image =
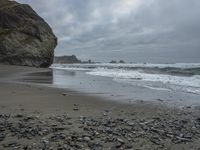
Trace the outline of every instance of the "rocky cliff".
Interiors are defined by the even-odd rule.
[[[0,0],[0,62],[2,63],[18,65],[32,66],[41,67],[47,67],[51,65],[53,61],[54,53],[54,49],[57,44],[57,39],[53,33],[51,28],[49,26],[30,6],[26,4],[20,4],[14,1]]]

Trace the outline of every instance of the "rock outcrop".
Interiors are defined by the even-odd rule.
[[[0,0],[0,62],[3,63],[17,65],[31,66],[40,67],[46,67],[50,66],[53,62],[54,50],[57,44],[57,39],[49,25],[27,4],[20,4],[14,1]]]
[[[76,59],[78,58],[74,55],[70,56],[58,56],[54,58],[54,63],[67,64],[80,63],[82,62],[78,59]]]

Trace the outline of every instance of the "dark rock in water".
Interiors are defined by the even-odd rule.
[[[113,60],[111,61],[109,62],[111,63],[117,63],[117,61]]]
[[[53,61],[54,53],[54,49],[57,44],[57,39],[53,33],[51,28],[49,26],[29,5],[25,4],[20,4],[14,1],[2,0],[0,2],[0,61],[1,63],[17,65],[33,66],[40,67],[47,67],[51,65]]]
[[[116,60],[111,60],[110,63],[125,63],[125,61],[124,60],[114,61]]]
[[[120,60],[119,63],[125,63],[125,61],[124,60]]]
[[[78,58],[74,55],[70,56],[60,56],[54,57],[54,63],[67,64],[80,63],[82,62],[78,59],[76,59]]]

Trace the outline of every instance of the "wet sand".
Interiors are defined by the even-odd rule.
[[[174,108],[169,108],[159,103],[139,101],[133,104],[127,104],[119,103],[81,93],[82,92],[75,92],[69,89],[64,89],[52,88],[36,84],[28,83],[22,83],[18,82],[26,73],[47,71],[49,69],[41,69],[37,68],[0,65],[0,127],[0,149],[84,149],[196,149],[200,148],[200,130],[199,107],[194,108],[186,107],[182,109]],[[23,124],[22,129],[20,128],[20,124]]]

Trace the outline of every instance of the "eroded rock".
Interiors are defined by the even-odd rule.
[[[17,65],[33,66],[40,67],[47,67],[51,65],[53,61],[54,53],[54,49],[57,44],[57,39],[49,25],[27,4],[20,4],[14,1],[2,0],[0,2],[0,61],[1,63]]]

